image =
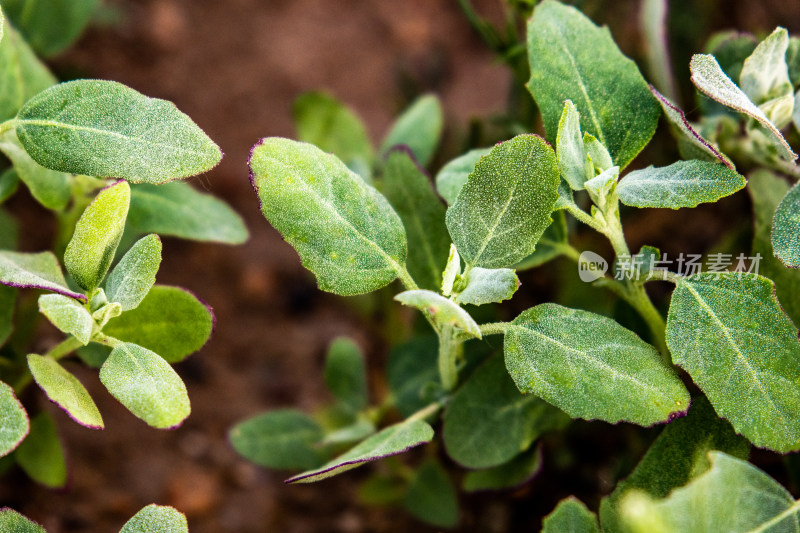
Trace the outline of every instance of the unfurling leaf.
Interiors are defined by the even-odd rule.
[[[586,176],[586,154],[584,148],[583,137],[580,127],[580,115],[571,101],[567,100],[564,104],[561,118],[559,122],[556,146],[560,174],[573,190],[582,190],[584,182],[594,176],[593,172],[591,176]]]
[[[394,299],[405,305],[416,308],[431,315],[434,321],[438,324],[456,327],[477,338],[481,338],[479,326],[467,312],[451,300],[431,291],[425,290],[411,290],[396,295]]]
[[[744,62],[740,77],[740,84],[743,91],[751,101],[757,104],[771,122],[779,129],[783,128],[791,119],[793,104],[793,87],[789,77],[786,55],[789,43],[788,30],[779,27],[770,35],[761,42]]]
[[[520,282],[514,270],[505,268],[499,269],[486,269],[479,267],[473,267],[466,275],[462,281],[463,287],[455,298],[455,303],[462,304],[482,305],[490,303],[498,303],[511,298],[520,286]]]

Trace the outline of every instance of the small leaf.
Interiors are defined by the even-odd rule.
[[[28,519],[14,510],[7,508],[0,508],[0,530],[12,533],[46,533],[45,529],[38,524]]]
[[[454,302],[462,304],[482,305],[493,302],[498,303],[511,298],[520,286],[519,279],[514,271],[506,268],[498,269],[486,269],[474,266],[466,275],[463,281],[466,285],[456,297]]]
[[[451,242],[450,246],[448,260],[444,270],[442,273],[442,279],[441,290],[442,294],[449,297],[451,295],[456,277],[460,275],[461,271],[460,258],[457,249]]]
[[[190,118],[178,110],[171,102],[147,97],[119,83],[99,80],[77,80],[57,85],[40,93],[26,103],[15,119],[17,135],[28,153],[41,165],[58,171],[92,176],[122,178],[133,182],[162,183],[199,174],[213,168],[222,157],[220,150]]]
[[[12,388],[0,380],[0,457],[5,456],[16,448],[23,440],[28,435],[30,426],[27,414],[22,405],[16,397]]]
[[[81,425],[94,429],[103,429],[104,425],[101,414],[88,392],[79,380],[65,369],[56,361],[49,357],[31,354],[27,358],[28,366],[33,378],[46,394],[51,401],[60,407],[74,420]]]
[[[71,196],[71,177],[64,173],[48,169],[40,165],[31,158],[22,146],[15,132],[11,130],[0,135],[0,149],[11,161],[21,181],[26,185],[34,199],[46,208],[57,211],[63,210],[68,203]]]
[[[463,479],[462,488],[465,492],[491,491],[517,488],[529,481],[539,472],[542,462],[542,456],[540,447],[534,447],[520,454],[512,460],[500,465],[485,469],[468,471]]]
[[[445,223],[445,207],[434,191],[428,177],[408,152],[403,150],[391,150],[388,155],[384,164],[383,183],[383,192],[400,217],[404,225],[409,245],[407,261],[407,268],[420,287],[433,290],[439,288],[441,269],[447,258],[450,240]]]
[[[406,258],[407,248],[405,232],[402,222],[385,198],[345,166],[341,161],[311,145],[278,138],[266,138],[253,148],[250,160],[251,179],[260,199],[262,213],[298,252],[305,267],[315,273],[321,289],[341,295],[352,295],[374,291],[392,282],[401,270]]]
[[[49,57],[57,54],[71,45],[80,35],[88,23],[100,2],[99,0],[3,0],[2,5],[10,20],[22,33],[34,49],[42,56]]]
[[[262,413],[239,423],[230,430],[229,439],[236,451],[244,457],[262,466],[278,469],[305,469],[317,467],[325,460],[324,454],[317,447],[324,437],[324,432],[316,421],[300,411],[285,409]]]
[[[387,376],[389,387],[397,409],[405,418],[409,416],[436,400],[436,396],[442,393],[437,364],[437,346],[438,338],[434,335],[416,337],[393,348],[390,354],[387,369]]]
[[[733,82],[723,71],[713,56],[705,54],[697,54],[692,57],[690,65],[693,82],[702,93],[727,106],[751,117],[759,122],[771,136],[783,159],[793,161],[798,158],[774,124],[767,117]]]
[[[435,177],[436,188],[440,195],[444,198],[448,205],[452,205],[456,200],[459,193],[468,179],[469,175],[473,172],[478,161],[490,152],[491,148],[483,148],[479,149],[474,149],[452,160],[442,167]]]
[[[0,251],[0,283],[14,287],[42,289],[85,301],[87,299],[85,295],[72,291],[67,285],[57,259],[51,252],[31,253],[23,253],[8,251]]]
[[[61,488],[65,486],[67,481],[67,466],[63,448],[59,438],[55,422],[49,414],[43,412],[31,419],[30,433],[15,452],[15,459],[28,476],[37,482],[50,488]]]
[[[512,322],[506,333],[504,346],[506,365],[518,388],[525,393],[531,392],[562,409],[573,418],[599,419],[614,423],[623,420],[646,426],[664,421],[688,408],[690,397],[679,378],[664,364],[656,350],[633,333],[607,317],[548,303],[526,310]]]
[[[386,136],[381,146],[381,151],[384,155],[393,148],[399,145],[408,147],[422,167],[427,167],[438,147],[443,127],[443,113],[441,105],[436,95],[428,94],[417,98],[397,119]]]
[[[81,287],[90,292],[100,285],[112,261],[123,232],[130,201],[130,188],[127,182],[121,181],[102,190],[82,214],[75,227],[75,231],[65,251],[64,262],[69,273]]]
[[[745,187],[747,182],[744,177],[723,165],[704,161],[693,160],[691,161],[679,161],[666,167],[654,167],[650,166],[645,169],[630,172],[620,182],[617,188],[617,193],[623,204],[638,207],[672,208],[695,207],[701,203],[714,202]]]
[[[344,454],[316,469],[305,472],[286,480],[286,483],[308,483],[318,481],[341,473],[369,462],[405,452],[409,449],[430,441],[433,437],[433,430],[430,425],[421,420],[408,420],[403,422],[387,427],[360,443]]]
[[[84,345],[90,342],[95,324],[91,314],[83,305],[74,299],[58,294],[47,294],[39,297],[38,301],[39,311],[47,317],[60,331],[72,335]]]
[[[594,136],[586,132],[583,136],[584,149],[587,156],[587,164],[590,163],[594,168],[594,172],[588,172],[587,177],[593,176],[596,173],[600,173],[611,168],[614,164],[610,154],[604,145]]]
[[[241,217],[227,204],[214,196],[197,191],[187,183],[177,181],[161,185],[137,184],[131,187],[131,203],[127,221],[130,228],[141,234],[152,233],[203,242],[215,242],[227,244],[242,244],[248,239],[248,231]]]
[[[775,256],[781,260],[786,266],[793,268],[800,268],[800,185],[795,185],[783,199],[775,212],[772,235],[772,243]]]
[[[190,404],[186,388],[182,380],[166,361],[152,351],[132,343],[123,343],[114,348],[100,370],[100,380],[114,397],[136,416],[151,426],[162,429],[173,428],[181,424],[190,413]]]
[[[332,153],[342,160],[350,169],[368,179],[370,175],[374,156],[372,146],[365,126],[361,119],[343,104],[330,95],[316,91],[302,94],[294,101],[292,112],[298,140],[314,144],[323,151]]]
[[[583,183],[587,180],[585,163],[586,157],[580,126],[580,116],[574,105],[570,100],[566,100],[559,123],[556,144],[559,170],[562,176],[572,189],[579,190],[583,188]]]
[[[607,28],[599,28],[575,8],[553,1],[539,3],[528,23],[528,53],[531,75],[528,87],[540,108],[548,140],[555,140],[564,100],[570,99],[579,111],[582,131],[592,134],[609,150],[616,165],[623,169],[649,141],[656,129],[659,109],[635,63],[623,55],[613,40]]]
[[[584,185],[590,197],[595,204],[599,206],[604,205],[610,193],[616,184],[619,176],[620,169],[616,166],[612,166],[591,179],[587,180]]]
[[[169,363],[181,362],[185,357],[201,349],[210,337],[214,327],[215,318],[211,309],[189,292],[181,288],[159,285],[155,285],[136,309],[124,313],[117,318],[111,319],[103,329],[104,333],[121,340],[134,343],[154,351]]]
[[[342,336],[334,340],[329,347],[326,361],[324,377],[326,385],[336,398],[348,407],[352,412],[357,413],[367,406],[367,392],[366,369],[363,355],[359,347],[351,340]]]
[[[505,368],[502,357],[494,357],[477,369],[453,397],[444,415],[443,439],[448,455],[459,464],[469,468],[489,468],[504,464],[529,448],[541,434],[564,426],[570,420],[557,409],[533,395],[523,395],[518,391]]]
[[[15,288],[3,285],[0,285],[0,347],[2,347],[10,336],[13,330],[13,326],[15,306],[18,292]]]
[[[555,510],[544,518],[542,533],[559,533],[563,532],[578,533],[600,533],[596,515],[590,511],[582,502],[572,496],[560,501]]]
[[[744,62],[740,77],[740,83],[742,90],[752,102],[756,103],[770,121],[780,129],[790,121],[793,104],[793,87],[789,77],[786,57],[789,41],[787,29],[779,27],[770,35],[761,42]]]
[[[119,533],[189,533],[187,518],[182,513],[171,507],[152,504],[143,508],[130,519],[123,527]]]
[[[437,527],[450,528],[457,524],[459,507],[456,491],[445,469],[434,460],[427,460],[420,466],[410,484],[403,501],[403,507],[413,516],[426,523]]]
[[[712,466],[708,471],[685,486],[674,491],[665,499],[655,501],[642,494],[632,494],[622,502],[622,512],[629,529],[639,533],[683,531],[697,533],[776,531],[796,531],[800,507],[788,491],[762,471],[745,461],[731,457],[721,452],[712,451],[707,454]]]
[[[128,251],[110,273],[105,282],[105,290],[107,297],[110,301],[119,303],[124,312],[136,308],[146,296],[153,285],[161,262],[162,243],[157,235],[151,234],[137,241]]]
[[[550,215],[558,195],[557,190],[560,180],[555,154],[544,140],[534,135],[521,135],[495,146],[488,155],[480,160],[461,191],[456,201],[447,211],[446,221],[449,232],[461,256],[468,265],[489,268],[501,268],[510,266],[532,253],[538,240],[551,221]]]
[[[26,42],[12,26],[6,24],[3,31],[3,37],[0,43],[0,122],[13,118],[26,101],[38,93],[57,83],[55,78],[44,64],[39,60]]]
[[[784,452],[800,449],[800,389],[795,378],[800,374],[800,346],[797,329],[783,312],[774,294],[774,284],[768,279],[755,274],[733,273],[709,273],[685,278],[679,278],[671,300],[665,337],[675,364],[685,369],[710,400],[719,416],[728,419],[736,430],[757,446]]]
[[[471,316],[454,302],[436,293],[426,290],[410,290],[396,295],[394,299],[404,305],[416,308],[431,315],[437,324],[454,326],[475,337],[481,338],[480,328]]]

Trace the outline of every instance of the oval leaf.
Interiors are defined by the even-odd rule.
[[[14,510],[7,508],[0,508],[0,530],[16,533],[46,533],[45,529],[38,524],[28,519]]]
[[[469,176],[474,170],[476,165],[480,158],[486,155],[490,152],[491,148],[483,148],[472,150],[463,155],[452,160],[442,167],[436,176],[435,182],[437,191],[450,206],[455,202],[458,195],[463,186],[467,181]]]
[[[41,484],[51,488],[63,488],[67,482],[67,466],[64,452],[55,423],[51,416],[44,411],[31,420],[30,433],[15,452],[14,456],[17,462],[29,477]]]
[[[155,504],[151,504],[143,508],[130,519],[123,527],[119,533],[188,533],[188,525],[186,517],[174,508],[167,506],[160,506]]]
[[[58,261],[52,252],[30,253],[24,253],[8,251],[0,251],[0,283],[14,287],[40,289],[58,293],[66,296],[84,301],[88,300],[85,295],[72,291],[67,284]]]
[[[542,533],[559,533],[563,532],[578,533],[600,533],[596,515],[592,512],[580,501],[572,496],[559,502],[555,510],[544,518]]]
[[[88,392],[78,379],[61,366],[58,362],[49,357],[31,354],[27,356],[28,366],[35,381],[47,395],[49,399],[63,409],[74,420],[80,424],[93,429],[102,429],[104,425],[100,412]]]
[[[670,305],[666,331],[666,340],[675,363],[685,369],[707,396],[720,416],[728,419],[736,430],[757,446],[784,452],[800,449],[800,386],[796,383],[800,371],[800,346],[797,329],[783,312],[774,294],[774,285],[769,279],[753,274],[732,273],[716,274],[709,273],[687,278],[679,278]]]
[[[12,388],[0,380],[0,457],[5,456],[16,448],[28,434],[30,426],[28,417],[26,412],[22,405],[16,397]]]
[[[408,420],[388,427],[368,438],[344,454],[317,469],[308,471],[288,479],[285,483],[308,483],[318,481],[341,473],[369,462],[405,452],[411,448],[430,441],[433,437],[434,432],[430,425],[421,420]]]
[[[496,145],[487,156],[481,158],[452,206],[448,209],[446,219],[447,227],[460,255],[468,265],[489,268],[501,268],[510,266],[532,253],[538,240],[551,221],[550,215],[558,196],[557,191],[560,180],[555,154],[550,146],[540,137],[533,135],[522,135]]]
[[[405,305],[416,308],[431,315],[437,324],[454,326],[475,337],[481,338],[480,328],[471,316],[463,309],[451,300],[431,291],[425,290],[411,290],[396,295],[394,299]]]
[[[610,422],[627,421],[645,426],[664,421],[688,409],[690,397],[679,378],[664,363],[656,350],[633,333],[606,317],[549,303],[537,306],[522,313],[513,321],[506,332],[504,345],[506,366],[520,391],[533,393],[562,409],[573,418],[598,419]]]
[[[384,155],[395,146],[407,146],[421,166],[427,167],[438,147],[443,127],[443,110],[438,99],[435,95],[429,94],[418,98],[401,114],[393,125],[382,143],[381,151]]]
[[[800,185],[795,185],[783,199],[776,210],[773,223],[772,242],[775,256],[781,260],[787,266],[793,268],[800,268]]]
[[[690,161],[679,161],[666,167],[656,167],[650,166],[645,169],[633,171],[627,174],[617,187],[617,193],[623,204],[636,207],[671,208],[695,207],[701,203],[714,202],[745,187],[747,182],[743,176],[723,165],[706,161],[692,160]]]
[[[140,345],[157,353],[169,363],[180,362],[186,357],[202,348],[212,334],[215,322],[215,318],[211,309],[188,291],[177,287],[155,285],[136,309],[124,313],[119,317],[111,319],[103,329],[104,333],[118,339]]]
[[[162,183],[199,174],[213,168],[222,157],[220,150],[188,116],[178,110],[171,102],[147,97],[132,89],[116,82],[96,80],[77,80],[53,86],[28,101],[18,114],[15,122],[17,134],[25,149],[38,164],[54,170],[91,176],[123,178],[133,182]]]
[[[81,287],[90,292],[99,286],[110,266],[123,233],[130,200],[130,188],[127,182],[120,181],[101,191],[85,210],[76,224],[73,236],[67,246],[64,256],[64,264],[70,274]]]
[[[100,380],[114,397],[135,415],[154,427],[162,429],[177,427],[190,413],[190,404],[185,385],[181,379],[168,363],[154,352],[132,343],[123,343],[114,348],[100,370]]]
[[[74,299],[58,294],[41,295],[38,301],[39,311],[47,317],[53,325],[63,332],[72,335],[84,345],[90,342],[95,324],[91,314],[83,305]]]
[[[269,221],[298,252],[305,267],[315,273],[320,289],[342,295],[352,295],[374,291],[392,282],[403,268],[407,252],[405,231],[401,220],[384,197],[336,158],[309,144],[278,138],[266,138],[253,148],[250,160],[251,179],[260,199],[262,212]]]
[[[105,282],[105,294],[109,301],[119,303],[123,311],[135,309],[147,295],[154,283],[161,261],[162,244],[160,238],[156,235],[148,235],[135,243],[127,252],[111,272]]]

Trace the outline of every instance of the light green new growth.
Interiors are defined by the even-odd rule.
[[[554,511],[544,518],[542,533],[560,533],[564,532],[577,533],[600,533],[596,515],[592,512],[580,501],[573,497],[569,497],[559,502]]]
[[[564,180],[575,190],[583,189],[583,183],[594,176],[593,172],[591,176],[586,176],[586,154],[580,127],[580,115],[571,101],[567,100],[564,105],[561,118],[559,122],[556,145],[559,169]]]
[[[54,292],[85,301],[87,297],[73,291],[68,287],[57,259],[51,252],[31,253],[24,253],[8,251],[0,251],[0,283],[11,286],[25,288],[36,288]]]
[[[79,380],[65,369],[51,357],[32,354],[27,356],[28,366],[35,381],[47,395],[49,399],[68,413],[70,417],[80,424],[93,429],[102,429],[104,425],[101,414],[88,392]]]
[[[152,504],[143,508],[126,523],[120,531],[120,533],[188,533],[188,525],[186,517],[182,513],[171,507]]]
[[[161,262],[161,256],[162,246],[160,238],[156,235],[148,235],[135,243],[128,251],[114,268],[105,281],[105,293],[109,301],[120,303],[122,311],[126,311],[136,308],[146,296],[153,285]]]
[[[84,345],[89,343],[94,332],[95,323],[92,316],[86,308],[76,300],[59,294],[48,294],[40,296],[38,301],[39,311],[43,314],[62,332],[72,335]]]
[[[793,268],[800,268],[800,185],[795,185],[783,199],[775,212],[772,235],[772,243],[775,255],[787,266]]]
[[[0,380],[0,457],[4,456],[14,450],[27,435],[29,431],[29,422],[27,414],[22,405],[16,397],[12,388]]]
[[[783,128],[791,119],[794,97],[792,84],[789,78],[786,56],[789,43],[788,30],[779,27],[758,45],[751,55],[744,61],[740,77],[741,89],[751,101],[757,104],[771,122],[779,129]]]
[[[468,313],[451,300],[431,291],[420,289],[407,291],[397,294],[394,299],[405,305],[416,308],[430,315],[435,323],[440,326],[448,326],[457,328],[474,337],[481,338],[481,333],[478,325]]]

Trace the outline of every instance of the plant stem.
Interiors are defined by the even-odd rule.
[[[463,341],[457,339],[455,334],[454,327],[449,325],[444,325],[439,332],[439,343],[438,366],[441,382],[445,391],[451,391],[456,387],[458,380],[457,362],[462,350]]]
[[[402,265],[397,271],[398,277],[404,286],[406,290],[418,290],[419,287],[414,280],[404,265]]]
[[[493,323],[483,324],[479,326],[482,336],[500,334],[505,334],[505,333],[509,326],[509,322],[497,322]]]
[[[444,405],[440,402],[435,402],[423,408],[416,412],[406,419],[406,422],[410,422],[418,420],[423,420],[433,415],[439,411]]]

